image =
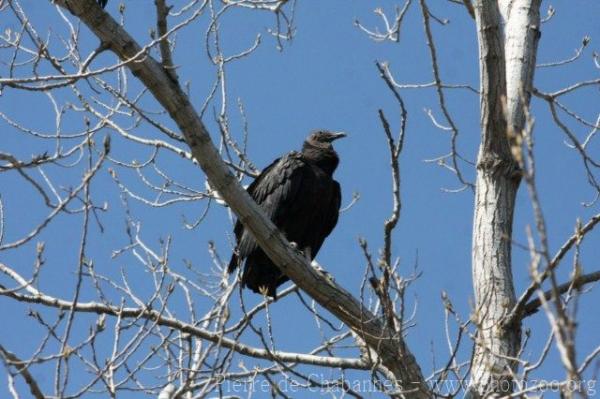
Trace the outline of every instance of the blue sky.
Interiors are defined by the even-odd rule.
[[[234,54],[250,46],[259,32],[263,42],[252,56],[229,65],[227,72],[229,114],[233,133],[241,137],[241,123],[237,109],[237,98],[244,104],[250,135],[248,143],[251,158],[260,169],[288,150],[298,149],[309,131],[319,128],[348,131],[349,137],[335,144],[342,161],[336,175],[343,188],[343,203],[348,204],[354,192],[360,193],[360,201],[341,216],[338,226],[323,246],[317,258],[348,291],[358,294],[365,265],[357,239],[366,238],[375,256],[382,241],[383,222],[391,210],[390,174],[385,139],[376,112],[382,108],[395,128],[399,123],[398,107],[375,68],[375,61],[386,61],[398,82],[423,83],[432,81],[432,71],[418,3],[413,2],[404,20],[399,43],[375,43],[352,24],[357,17],[367,27],[381,26],[372,11],[378,2],[330,0],[315,4],[305,0],[297,2],[294,38],[279,51],[266,29],[273,27],[273,15],[243,10],[227,13],[220,26],[224,54]],[[438,119],[443,120],[433,89],[401,91],[409,112],[404,152],[401,157],[403,215],[394,236],[394,255],[401,259],[401,274],[410,275],[415,265],[422,274],[407,293],[408,307],[417,306],[415,326],[407,331],[407,340],[427,376],[432,370],[432,352],[438,366],[447,360],[441,292],[446,291],[464,321],[469,317],[472,301],[470,258],[473,196],[469,190],[451,194],[442,190],[461,187],[455,176],[434,164],[423,161],[449,153],[449,135],[435,128],[423,110],[429,107]],[[542,206],[548,226],[551,254],[573,233],[577,217],[585,221],[598,212],[598,205],[586,208],[581,204],[594,198],[578,154],[565,145],[566,136],[551,122],[547,104],[533,99],[538,183]],[[562,68],[538,69],[534,85],[542,91],[552,91],[579,81],[599,77],[590,54],[598,50],[600,3],[591,0],[555,1],[556,16],[543,25],[538,60],[542,63],[570,58],[586,34],[593,39],[579,61]],[[192,231],[182,229],[182,215],[191,220],[200,216],[205,205],[198,202],[155,210],[130,199],[132,217],[141,222],[143,237],[158,248],[158,239],[172,235],[171,268],[185,271],[185,259],[201,270],[209,270],[208,241],[214,241],[222,258],[230,257],[228,237],[233,229],[226,209],[214,205],[205,221]],[[445,26],[432,23],[444,82],[478,85],[478,54],[474,23],[461,7],[444,2],[430,1],[433,14],[451,21]],[[126,244],[124,213],[117,186],[105,170],[95,181],[91,191],[110,208],[101,217],[105,232],[95,229],[89,255],[104,274],[118,276],[118,267],[124,267],[141,293],[151,290],[146,274],[131,255],[110,259],[111,251]],[[47,249],[42,288],[56,295],[71,295],[81,218],[64,216],[51,224],[40,237]],[[177,34],[175,61],[182,82],[189,82],[192,102],[200,108],[215,78],[215,71],[206,58],[204,40],[207,18],[203,17]],[[275,303],[271,309],[276,342],[280,350],[299,351],[311,349],[320,338],[312,317],[294,295]],[[14,175],[1,174],[0,189],[6,212],[6,241],[11,241],[32,228],[46,212],[32,190]],[[459,149],[468,160],[476,160],[479,135],[479,98],[466,90],[445,91],[450,111],[460,130]],[[52,131],[53,117],[44,94],[20,93],[7,88],[0,99],[0,111],[32,128]],[[32,329],[37,325],[25,316],[27,308],[0,297],[0,306],[15,324],[0,330],[0,343],[26,357],[35,346],[21,347],[23,334],[40,335]],[[594,289],[581,300],[578,315],[578,357],[579,361],[598,345],[597,332],[600,316],[596,310],[598,291]],[[154,17],[152,1],[127,0],[126,27],[140,42],[145,42]],[[53,142],[39,143],[3,124],[1,149],[26,157],[41,150],[53,149]],[[191,186],[203,189],[205,177],[198,169],[174,156],[164,154],[160,166]],[[564,98],[564,103],[589,121],[595,121],[599,112],[597,86]],[[51,24],[54,34],[66,34],[50,5],[34,0],[24,0],[22,4],[43,33]],[[516,242],[526,243],[525,228],[534,223],[526,189],[522,186],[518,195],[514,227]],[[524,325],[533,331],[529,351],[534,359],[549,333],[545,315],[539,314],[526,320]],[[598,232],[591,233],[583,243],[581,260],[585,272],[597,271],[600,259]],[[0,253],[0,260],[25,272],[33,262],[35,242],[18,251]],[[514,247],[513,266],[517,296],[528,284],[528,254]],[[106,129],[113,137],[113,155],[121,160],[147,159],[149,150],[129,145]],[[554,351],[538,373],[549,379],[565,376]],[[49,167],[47,173],[65,186],[73,183],[81,172]],[[98,41],[84,27],[82,34],[82,48],[94,49]],[[589,131],[562,113],[561,117],[582,139]],[[133,189],[144,190],[130,171],[117,171]],[[215,139],[219,139],[210,107],[204,119]],[[66,128],[81,128],[81,116],[66,116]],[[55,95],[61,101],[73,101],[72,95],[62,89]],[[118,1],[111,0],[106,10],[117,18]],[[569,259],[558,273],[562,281],[569,277]],[[472,182],[475,170],[463,163],[463,172]],[[0,22],[0,30],[18,27],[13,20]],[[142,136],[156,137],[158,133],[144,124]],[[466,343],[460,355],[467,361],[471,347]],[[95,66],[115,60],[107,54]],[[157,105],[148,99],[143,104],[157,111]],[[245,342],[259,344],[256,338],[247,335]],[[251,304],[258,299],[252,293],[245,296]],[[44,383],[51,383],[41,371],[37,375]],[[386,3],[383,10],[391,14],[394,6]],[[8,394],[1,382],[0,398]],[[82,317],[80,327],[85,326],[91,319]],[[140,86],[131,78],[132,92]],[[599,156],[597,142],[591,151]],[[204,304],[198,299],[199,313]]]

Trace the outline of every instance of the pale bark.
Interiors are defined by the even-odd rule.
[[[520,135],[525,123],[524,109],[528,106],[534,70],[539,32],[539,0],[512,0],[490,1],[478,0],[475,5],[480,56],[481,114],[481,147],[478,155],[472,257],[473,279],[476,304],[474,318],[478,331],[472,367],[471,393],[484,396],[493,392],[506,393],[513,391],[512,378],[517,366],[513,359],[517,357],[521,336],[520,323],[506,325],[502,322],[516,302],[511,267],[511,243],[515,198],[521,175],[518,157],[520,150]]]
[[[398,388],[415,398],[431,397],[421,371],[414,357],[407,347],[400,332],[391,331],[377,317],[366,310],[356,298],[321,273],[311,268],[304,256],[292,247],[241,186],[222,160],[211,140],[210,135],[180,86],[166,73],[161,64],[145,53],[127,32],[98,7],[92,6],[93,0],[71,2],[57,0],[56,3],[72,12],[112,51],[124,62],[134,75],[142,81],[177,124],[191,150],[193,156],[206,174],[211,186],[218,191],[241,221],[252,233],[261,247],[286,275],[318,303],[345,323],[363,339],[377,354],[381,363],[395,376]]]

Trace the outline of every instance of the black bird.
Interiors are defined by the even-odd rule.
[[[103,8],[105,7],[108,1],[109,0],[97,0],[98,4]]]
[[[333,179],[333,174],[340,160],[332,145],[332,141],[346,136],[345,134],[326,131],[316,131],[306,138],[301,152],[293,151],[272,162],[253,182],[246,190],[279,229],[283,232],[288,240],[294,243],[311,259],[315,257],[322,245],[324,240],[331,232],[337,223],[341,201],[340,184]],[[237,245],[229,263],[228,270],[231,274],[246,260],[242,276],[242,286],[250,288],[254,292],[263,293],[276,299],[276,288],[288,279],[260,248],[251,234],[238,219],[234,229]]]

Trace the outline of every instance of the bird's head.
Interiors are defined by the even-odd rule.
[[[336,168],[339,162],[339,158],[332,145],[332,142],[338,139],[346,136],[346,134],[342,132],[335,132],[323,130],[319,130],[314,132],[308,136],[303,145],[302,152],[305,158],[310,160],[317,165],[328,174],[332,175]]]
[[[330,148],[332,142],[336,140],[341,138],[346,137],[346,133],[342,132],[335,132],[324,130],[319,130],[310,134],[306,140],[306,143],[313,146],[321,148]]]

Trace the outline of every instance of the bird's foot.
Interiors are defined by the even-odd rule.
[[[277,294],[276,290],[277,289],[272,286],[264,285],[260,285],[262,286],[259,286],[257,291],[254,292],[256,292],[263,296],[264,298],[268,300],[268,299],[272,298],[273,302],[277,300]]]
[[[293,249],[297,251],[305,257],[306,261],[310,264],[312,259],[311,255],[311,251],[310,247],[306,247],[302,249],[300,249],[298,244],[296,242],[290,241],[290,247]]]
[[[312,258],[312,252],[310,247],[305,247],[302,251],[303,254],[307,262],[307,263],[311,264]]]
[[[327,271],[319,264],[314,259],[311,263],[311,266],[319,273],[325,276],[325,278],[331,282],[333,282],[335,281],[333,275]]]
[[[335,281],[332,274],[326,271],[323,267],[319,265],[317,261],[313,260],[312,256],[312,252],[310,247],[305,247],[302,251],[298,251],[305,257],[306,262],[312,266],[317,272],[325,276],[326,279],[332,282]],[[298,244],[294,242],[290,242],[290,246],[295,250],[298,250]]]

